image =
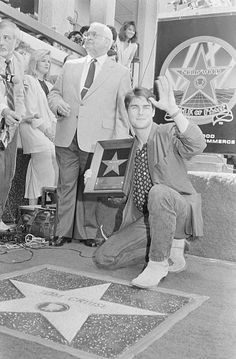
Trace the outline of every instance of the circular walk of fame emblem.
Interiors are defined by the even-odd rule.
[[[45,302],[37,305],[37,309],[44,312],[61,312],[68,311],[70,309],[69,305],[63,303],[55,302]]]
[[[210,123],[214,124],[234,121],[232,110],[236,102],[236,51],[230,44],[223,40],[212,36],[199,36],[187,40],[179,45],[168,55],[161,68],[160,75],[167,75],[171,80],[177,104],[188,119],[193,120],[196,124],[201,125]]]

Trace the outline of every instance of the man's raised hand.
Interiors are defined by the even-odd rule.
[[[167,77],[168,76],[159,76],[157,80],[154,82],[157,84],[159,96],[159,101],[157,101],[150,97],[149,99],[152,104],[156,107],[167,112],[167,113],[172,114],[178,111],[178,107],[176,103],[173,90],[170,81]]]

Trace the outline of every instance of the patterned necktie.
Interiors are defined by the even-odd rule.
[[[97,59],[92,59],[91,61],[87,75],[84,86],[81,92],[81,99],[83,99],[91,85],[92,85],[94,79],[95,71],[95,62],[97,62]]]
[[[6,79],[5,83],[6,89],[7,102],[9,109],[14,111],[15,110],[14,99],[14,85],[10,79],[12,74],[11,72],[10,65],[11,61],[10,60],[6,60],[5,63],[6,63],[6,67],[5,71]]]

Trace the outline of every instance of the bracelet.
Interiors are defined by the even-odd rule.
[[[181,113],[182,113],[182,110],[179,108],[176,112],[171,115],[172,114],[169,114],[172,119],[173,119]]]

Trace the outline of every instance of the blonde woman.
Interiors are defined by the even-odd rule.
[[[49,108],[47,100],[47,95],[52,86],[46,79],[49,74],[51,64],[50,51],[42,49],[33,52],[29,60],[28,73],[24,78],[26,117],[27,120],[21,122],[20,127],[20,132],[24,154],[31,154],[31,159],[29,163],[26,176],[25,191],[25,198],[29,198],[29,204],[33,205],[38,203],[38,199],[42,194],[42,187],[47,186],[56,186],[57,183],[58,171],[55,155],[54,139],[56,123],[56,118]]]

